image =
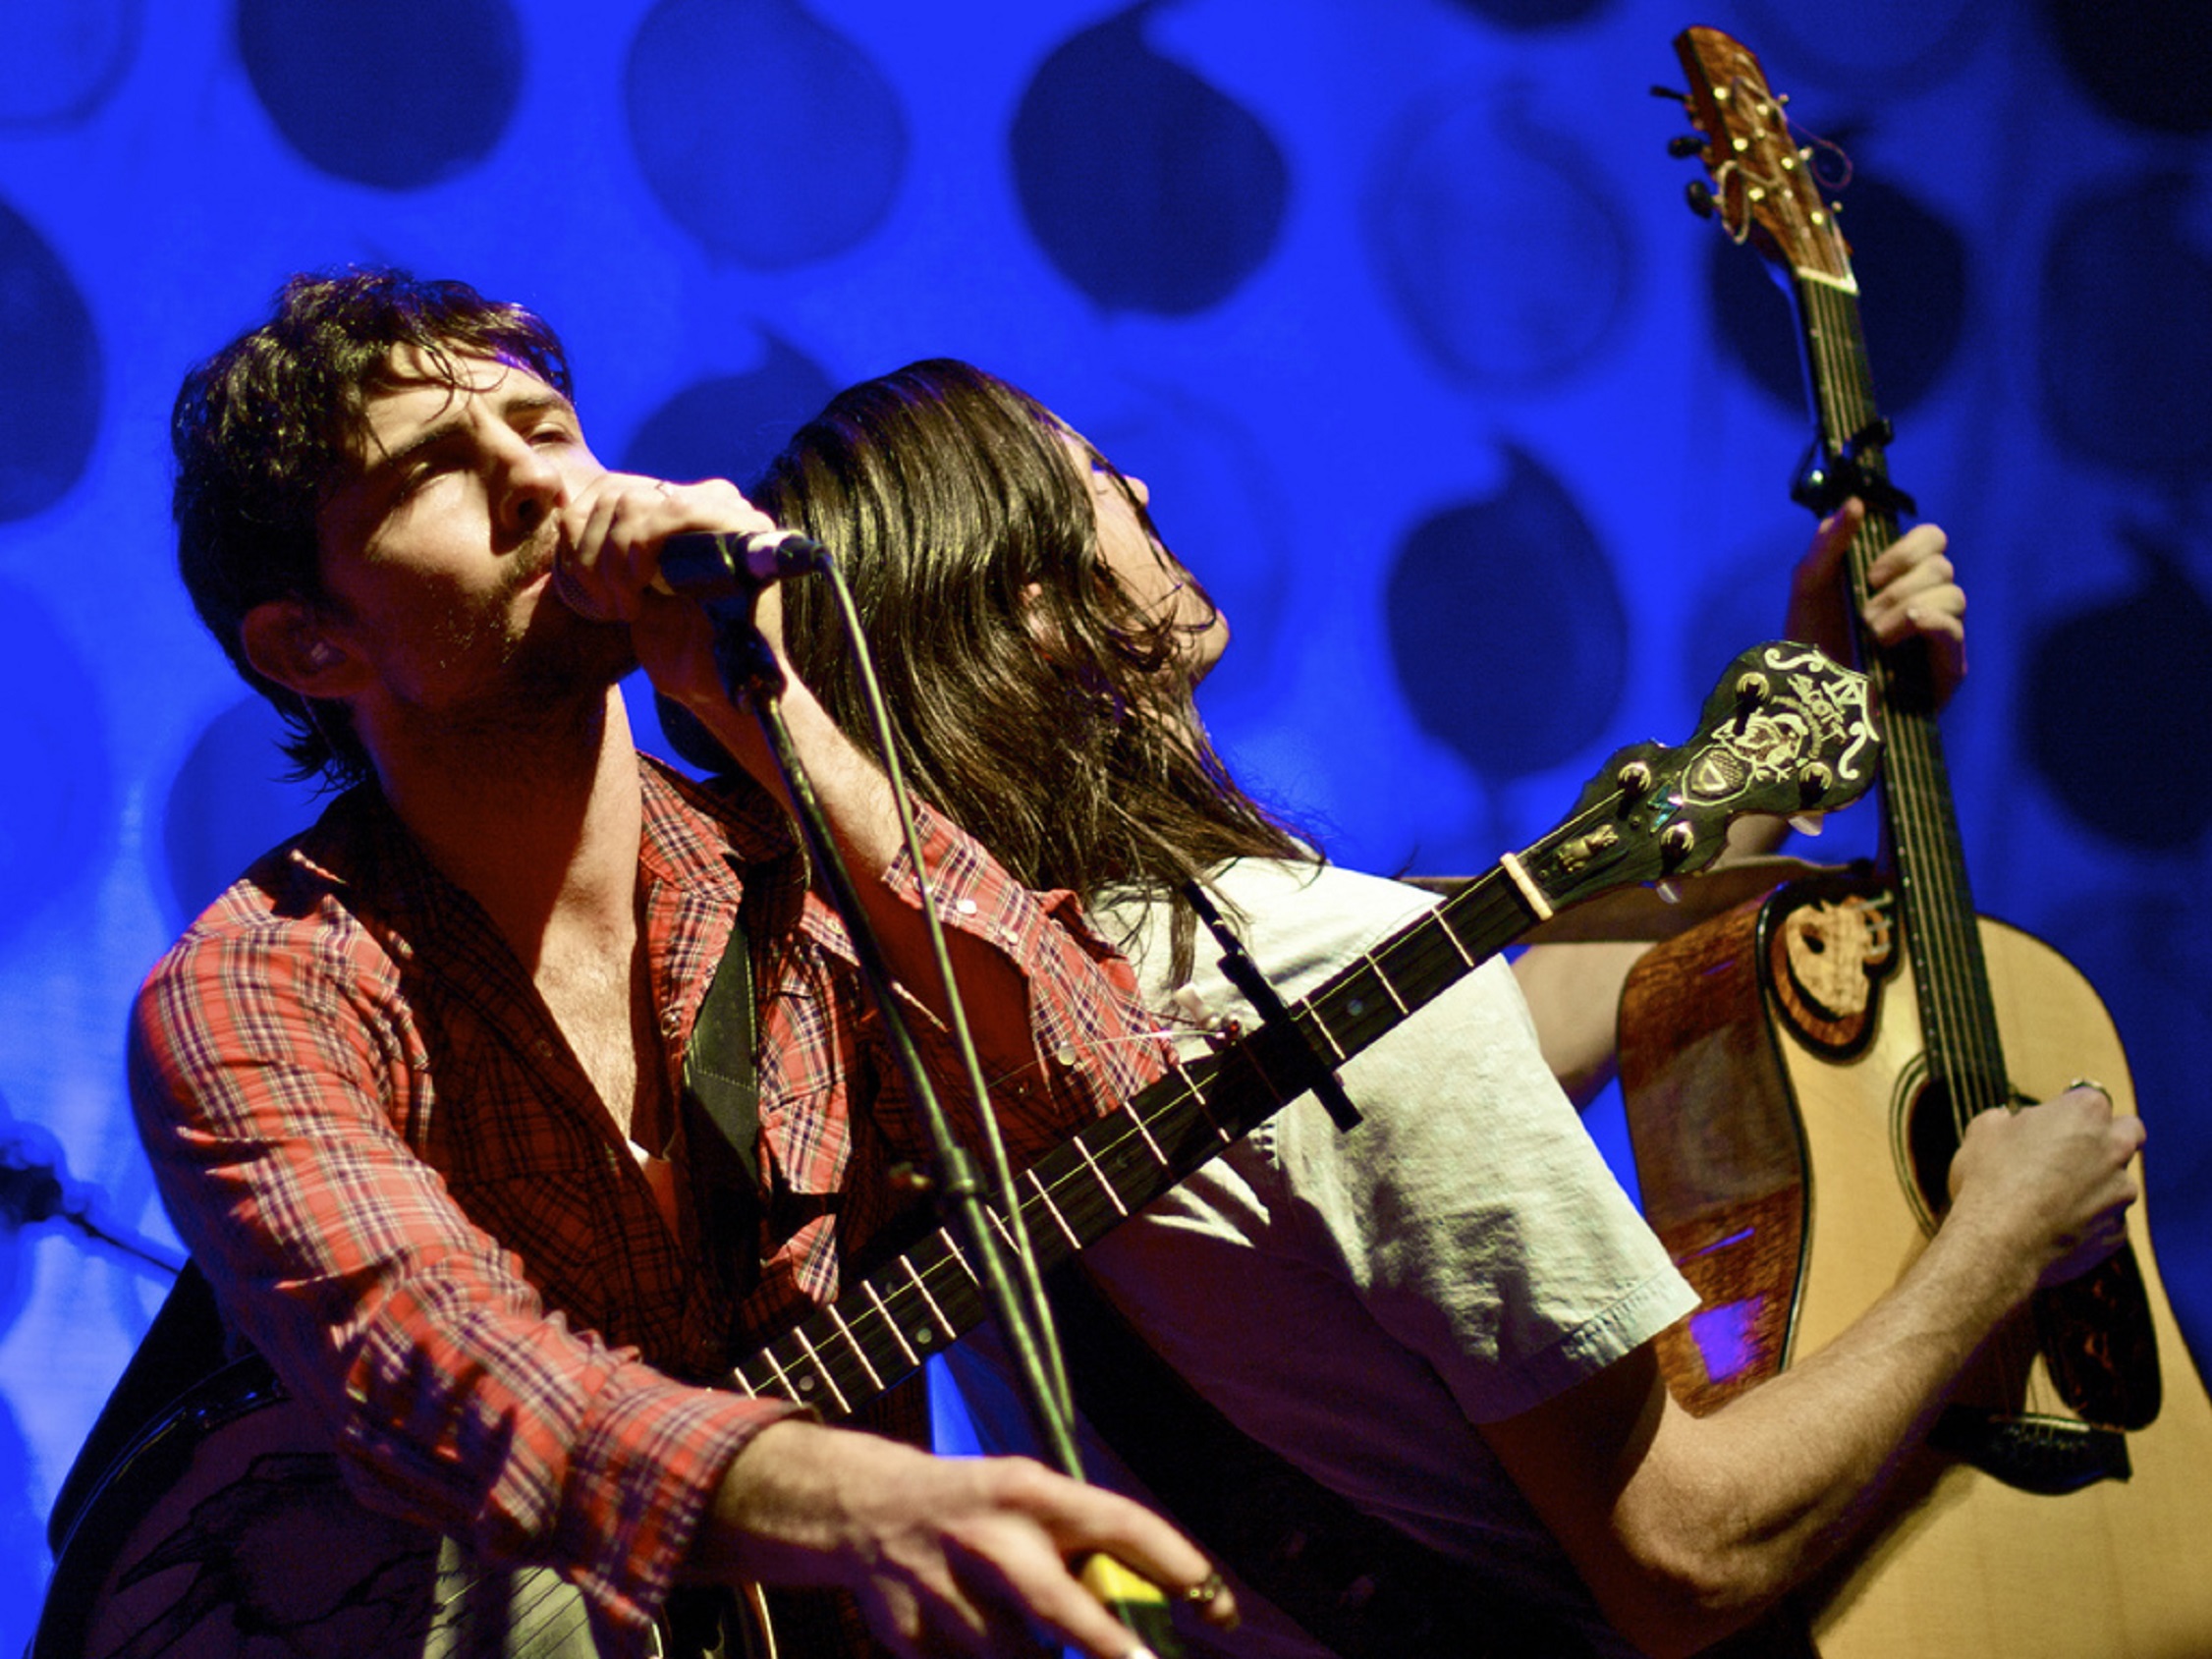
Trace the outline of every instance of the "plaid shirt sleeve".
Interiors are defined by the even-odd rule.
[[[228,1309],[296,1394],[337,1429],[341,1461],[360,1496],[466,1541],[490,1564],[551,1563],[575,1580],[611,1631],[642,1639],[725,1468],[752,1434],[793,1408],[682,1384],[545,1309],[516,1258],[470,1222],[400,1132],[427,1058],[390,964],[359,930],[261,921],[188,935],[154,969],[136,1007],[131,1045],[133,1100],[157,1178],[176,1224]]]
[[[917,826],[928,885],[944,922],[957,978],[971,1009],[987,1000],[1025,1016],[1026,1047],[986,1048],[980,1057],[999,1125],[1015,1168],[1023,1167],[1094,1119],[1117,1107],[1161,1075],[1171,1052],[1142,1007],[1134,971],[1092,931],[1073,894],[1035,894],[1015,881],[974,839],[927,807],[917,807]],[[948,1098],[966,1098],[966,1082],[942,1024],[909,1002],[924,1063],[952,1088]],[[903,852],[884,877],[894,893],[918,906],[920,882]]]

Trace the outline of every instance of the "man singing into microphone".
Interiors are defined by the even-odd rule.
[[[876,1638],[901,1654],[1034,1652],[1044,1641],[1122,1659],[1134,1641],[1069,1576],[1068,1557],[1103,1548],[1175,1590],[1207,1578],[1200,1553],[1141,1508],[1018,1461],[957,1464],[707,1386],[771,1332],[828,1299],[907,1207],[889,1173],[927,1149],[860,991],[846,934],[805,881],[759,727],[721,691],[700,610],[655,587],[658,552],[673,534],[771,527],[729,483],[677,484],[608,471],[583,443],[560,343],[536,316],[456,285],[372,273],[291,281],[271,319],[188,375],[173,417],[180,564],[196,607],[239,670],[284,713],[296,762],[348,787],[310,830],[256,862],[156,965],[133,1020],[133,1098],[165,1200],[232,1325],[327,1427],[353,1492],[370,1507],[429,1525],[481,1570],[552,1569],[581,1598],[599,1653],[643,1651],[674,1585],[761,1581],[848,1591]],[[1013,1156],[1022,1162],[1146,1081],[1159,1064],[1136,1024],[1132,980],[1062,903],[1022,889],[960,830],[924,811],[922,846]],[[908,861],[883,781],[794,681],[784,710],[934,1072],[954,1077]],[[735,790],[697,790],[636,752],[616,682],[637,662],[745,764]],[[711,988],[733,973],[758,1121],[738,1130],[695,1106],[690,1040]],[[850,1616],[844,1651],[869,1651]],[[815,1635],[785,1651],[834,1652]]]

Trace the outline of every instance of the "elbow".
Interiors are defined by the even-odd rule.
[[[1773,1606],[1791,1586],[1792,1576],[1777,1550],[1756,1540],[1733,1535],[1726,1526],[1688,1525],[1670,1537],[1649,1539],[1630,1552],[1629,1571],[1615,1583],[1592,1587],[1602,1608],[1617,1630],[1650,1659],[1687,1659],[1749,1624]]]

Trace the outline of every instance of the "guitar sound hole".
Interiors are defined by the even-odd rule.
[[[1953,1094],[1947,1080],[1932,1080],[1921,1086],[1912,1101],[1907,1121],[1906,1153],[1914,1189],[1913,1196],[1923,1225],[1931,1229],[1949,1207],[1948,1180],[1950,1167],[1958,1149],[1962,1132],[1953,1107]]]

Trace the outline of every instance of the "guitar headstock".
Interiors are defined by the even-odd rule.
[[[1774,640],[1740,653],[1706,700],[1693,738],[1675,748],[1648,743],[1621,748],[1587,786],[1568,822],[1519,857],[1521,868],[1556,911],[1618,886],[1692,872],[1719,857],[1730,821],[1747,813],[1780,816],[1843,806],[1860,798],[1874,781],[1879,748],[1865,676],[1837,664],[1812,646]]]
[[[1785,112],[1785,100],[1770,89],[1756,56],[1729,35],[1708,27],[1687,28],[1673,43],[1690,83],[1686,107],[1703,145],[1697,151],[1710,177],[1709,189],[1692,194],[1692,203],[1717,209],[1722,225],[1737,242],[1750,242],[1767,258],[1798,276],[1814,276],[1855,292],[1848,246],[1809,164],[1810,150],[1798,146]]]

